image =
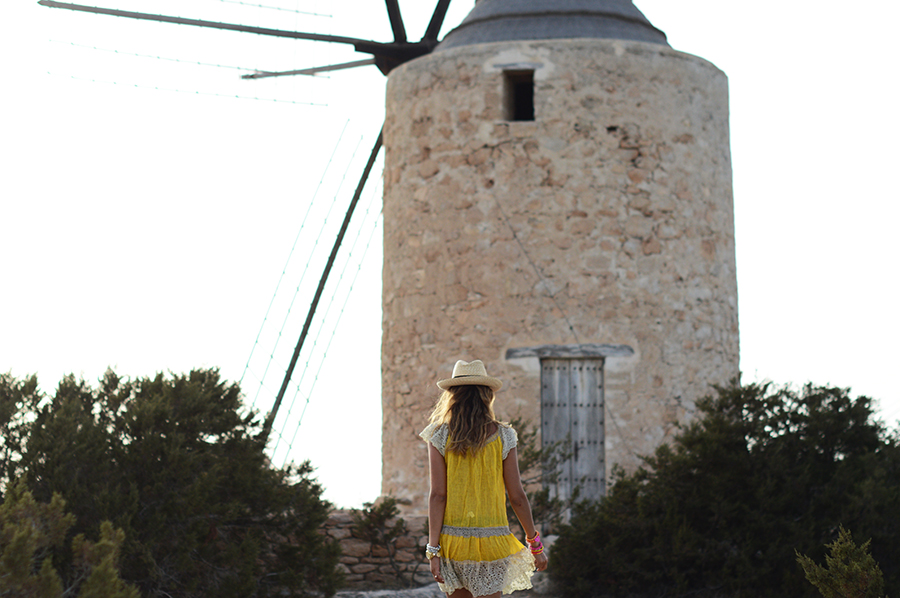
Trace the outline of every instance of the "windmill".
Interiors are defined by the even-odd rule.
[[[382,274],[382,493],[400,498],[408,514],[424,512],[426,477],[414,455],[422,446],[415,433],[430,407],[435,376],[449,371],[455,359],[481,359],[505,382],[497,414],[540,423],[542,442],[573,442],[557,496],[574,496],[578,479],[586,484],[582,496],[601,496],[613,467],[633,468],[688,419],[708,383],[726,384],[738,374],[737,299],[727,77],[711,63],[671,48],[666,37],[628,0],[480,0],[462,23],[436,44],[436,36],[448,3],[439,2],[421,42],[408,42],[396,3],[386,2],[395,40],[384,44],[357,39],[284,31],[284,36],[346,44],[366,53],[388,78],[385,123],[371,156],[384,144],[384,268]],[[295,71],[263,71],[253,76],[282,76]],[[192,22],[184,24],[225,28],[240,26]],[[351,68],[352,62],[317,68]]]
[[[386,0],[386,9],[394,39],[390,42],[380,42],[352,37],[294,31],[131,11],[47,0],[41,0],[37,3],[45,7],[146,21],[183,25],[291,39],[350,45],[358,52],[371,55],[369,59],[284,71],[259,71],[241,76],[245,79],[259,79],[300,75],[311,75],[374,65],[385,75],[401,64],[432,52],[438,43],[438,37],[451,0],[438,0],[433,11],[425,32],[419,41],[409,41],[397,0]],[[274,421],[283,400],[314,317],[320,300],[346,232],[382,145],[382,135],[378,134],[334,242],[309,308],[300,334],[273,405],[264,422],[263,437],[268,438]]]
[[[500,418],[519,417],[540,427],[542,443],[562,442],[573,452],[546,487],[556,497],[602,497],[612,467],[634,468],[687,419],[710,381],[723,384],[738,374],[738,333],[727,77],[711,63],[671,48],[666,37],[628,0],[480,0],[462,23],[447,34],[434,52],[396,68],[388,79],[385,123],[382,384],[384,418],[382,431],[383,493],[407,500],[408,513],[426,512],[427,475],[409,456],[417,449],[416,424],[426,420],[435,372],[450,372],[454,359],[482,359],[505,384],[496,405]]]

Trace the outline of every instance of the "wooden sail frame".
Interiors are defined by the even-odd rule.
[[[241,77],[247,79],[292,75],[304,75],[374,64],[385,75],[398,66],[412,59],[431,53],[438,44],[437,39],[451,0],[438,0],[424,35],[417,43],[408,41],[399,6],[398,0],[385,0],[394,40],[387,43],[350,37],[292,31],[162,15],[83,5],[53,0],[39,0],[38,4],[47,7],[136,19],[209,28],[277,37],[353,45],[356,51],[372,55],[372,59],[291,71],[271,72],[263,71]],[[273,406],[265,419],[261,436],[262,441],[266,442],[290,381],[326,282],[357,203],[367,181],[383,142],[383,130],[379,134],[357,186],[321,277],[302,330]]]
[[[47,0],[39,0],[38,4],[48,7],[128,18],[226,30],[262,35],[295,39],[352,45],[356,51],[372,55],[376,66],[386,75],[394,68],[412,59],[431,53],[437,45],[437,37],[451,0],[439,0],[425,33],[419,42],[408,42],[396,0],[385,0],[393,33],[395,38],[393,42],[378,42],[359,38],[257,27],[245,25],[146,13]]]

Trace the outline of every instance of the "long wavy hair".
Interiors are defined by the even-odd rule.
[[[461,454],[467,454],[484,446],[492,432],[492,424],[500,424],[496,418],[493,408],[495,394],[491,388],[481,385],[460,385],[445,390],[439,399],[430,417],[431,423],[448,424],[449,434],[447,450]]]

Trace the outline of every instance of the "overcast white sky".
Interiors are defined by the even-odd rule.
[[[0,219],[0,369],[21,376],[36,372],[47,393],[66,372],[95,381],[108,366],[128,377],[217,366],[228,380],[242,380],[249,402],[265,412],[272,403],[336,230],[383,117],[384,78],[373,66],[320,77],[243,81],[239,69],[286,70],[365,58],[346,47],[130,20],[41,7],[33,0],[9,0],[0,11],[0,42],[5,68],[0,97]],[[900,395],[895,386],[900,332],[896,308],[898,192],[893,180],[898,153],[895,26],[900,14],[896,3],[812,1],[635,0],[637,5],[678,50],[701,56],[725,71],[730,81],[742,370],[745,380],[833,383],[876,398],[887,422],[900,420]],[[376,175],[365,191],[276,427],[276,460],[311,458],[329,498],[341,506],[358,506],[380,492],[380,183]],[[390,40],[390,28],[383,2],[376,0],[84,0],[86,4],[285,29]],[[410,39],[422,36],[433,2],[400,0]],[[473,7],[472,0],[453,0],[444,33]],[[353,475],[348,475],[346,457],[356,451]]]

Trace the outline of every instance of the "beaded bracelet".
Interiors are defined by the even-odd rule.
[[[429,560],[439,555],[441,549],[440,545],[434,546],[427,544],[426,547],[426,556]]]

